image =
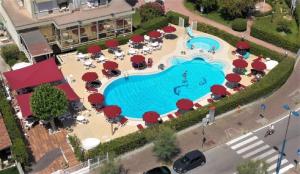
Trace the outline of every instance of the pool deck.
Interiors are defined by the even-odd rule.
[[[85,90],[85,82],[81,80],[81,76],[86,72],[93,71],[97,73],[102,83],[102,85],[98,91],[102,93],[107,85],[115,79],[124,77],[124,73],[130,75],[155,73],[159,72],[158,65],[163,63],[168,69],[170,57],[171,58],[175,56],[185,57],[190,59],[196,56],[206,58],[210,61],[220,61],[225,63],[224,73],[227,74],[232,72],[232,61],[238,57],[234,56],[231,52],[236,49],[226,42],[214,36],[196,31],[193,32],[197,36],[208,36],[220,41],[220,47],[215,54],[205,52],[201,52],[198,50],[188,50],[185,44],[188,38],[184,28],[175,26],[178,30],[174,33],[179,37],[173,40],[164,39],[162,49],[154,51],[150,54],[146,55],[146,59],[152,58],[154,62],[152,68],[147,68],[144,70],[134,70],[131,65],[130,58],[132,56],[126,55],[129,49],[128,45],[123,45],[119,47],[126,53],[124,60],[114,59],[114,55],[107,52],[107,50],[102,50],[102,52],[108,60],[112,60],[118,63],[122,73],[119,77],[108,79],[101,73],[102,68],[102,63],[92,62],[97,67],[87,70],[81,61],[76,61],[76,52],[60,55],[63,62],[60,67],[67,80],[71,75],[75,82],[70,82],[71,86],[81,99],[81,101],[86,109],[86,110],[79,114],[86,116],[85,117],[89,120],[89,124],[77,124],[72,127],[74,131],[70,134],[75,134],[82,140],[86,138],[98,138],[101,142],[105,142],[115,138],[123,136],[133,132],[138,131],[136,125],[139,124],[145,125],[142,120],[134,120],[130,119],[125,126],[113,125],[116,130],[112,135],[111,124],[107,122],[103,113],[95,111],[91,106],[87,99],[87,98],[90,93]],[[208,104],[207,99],[210,98],[210,93],[196,101],[202,105]],[[246,86],[250,85],[251,78],[244,75],[240,83]],[[251,54],[247,60],[249,64],[247,70],[249,71],[251,66],[250,62],[257,57]],[[228,91],[232,94],[236,92],[230,89]],[[181,55],[182,51],[186,51],[186,55]],[[161,117],[165,120],[169,119],[166,117]],[[170,111],[174,113],[176,111]]]

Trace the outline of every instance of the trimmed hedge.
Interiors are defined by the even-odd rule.
[[[169,22],[167,17],[163,16],[161,17],[155,18],[146,22],[141,24],[140,27],[146,31],[150,31],[154,30],[158,28],[161,28],[168,25]]]
[[[273,44],[279,47],[281,47],[296,53],[300,47],[300,42],[293,42],[287,39],[283,36],[273,34],[258,27],[254,25],[253,25],[251,29],[251,31],[250,35],[252,36],[260,39]]]
[[[215,103],[217,115],[224,113],[235,108],[240,105],[246,104],[255,100],[261,97],[271,93],[285,83],[291,73],[292,73],[295,61],[293,58],[288,57],[284,58],[284,56],[268,49],[258,45],[250,42],[251,47],[251,51],[253,54],[260,55],[261,54],[265,56],[270,57],[280,62],[278,66],[277,66],[269,73],[259,82],[254,84],[242,91]],[[157,126],[154,127],[146,129],[140,132],[131,133],[131,134],[118,138],[106,143],[100,144],[96,149],[89,151],[85,154],[85,158],[92,158],[100,155],[104,155],[106,152],[115,154],[120,155],[138,148],[150,142],[145,136],[153,134],[155,135]],[[197,124],[205,117],[208,112],[208,105],[198,110],[192,111],[187,113],[183,116],[164,123],[164,124],[160,126],[168,126],[178,131],[182,130],[193,125]],[[236,45],[236,43],[241,39],[228,33],[222,31],[214,27],[204,24],[200,23],[198,26],[198,30],[211,34],[221,38],[226,41],[232,45]]]
[[[12,142],[12,153],[14,158],[22,164],[24,165],[28,165],[29,163],[29,154],[27,150],[26,144],[23,138],[23,136],[19,127],[17,123],[16,117],[14,114],[10,104],[6,99],[4,91],[3,86],[1,86],[0,93],[0,110],[7,129],[9,135]]]
[[[295,10],[295,18],[298,25],[298,29],[300,29],[300,3],[298,3]]]
[[[77,159],[80,159],[78,160],[83,161],[84,159],[84,155],[81,145],[81,143],[78,137],[76,136],[74,136],[68,135],[68,140],[71,145],[73,148],[74,153]]]
[[[247,30],[247,21],[246,19],[238,18],[234,20],[232,24],[232,29],[239,32],[242,32]]]
[[[189,16],[186,16],[176,12],[172,11],[168,11],[166,14],[166,15],[169,19],[169,22],[175,25],[179,25],[179,17],[182,17],[184,20],[185,27],[189,26]]]
[[[19,172],[17,168],[18,167],[13,166],[15,167],[11,167],[0,171],[0,174],[19,174]]]

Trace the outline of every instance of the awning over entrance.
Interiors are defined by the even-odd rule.
[[[44,36],[43,36],[39,30],[28,31],[30,32],[21,33],[20,35],[27,50],[31,57],[34,57],[46,55],[53,53],[53,51],[50,47],[47,41]]]

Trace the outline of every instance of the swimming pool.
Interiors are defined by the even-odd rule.
[[[172,66],[164,71],[155,74],[147,75],[134,75],[127,78],[123,77],[116,80],[109,84],[104,90],[105,102],[108,105],[119,105],[122,109],[122,114],[128,117],[137,119],[141,118],[145,111],[155,111],[160,114],[164,114],[176,109],[176,102],[182,98],[187,98],[192,100],[196,100],[210,92],[210,87],[215,84],[222,84],[225,78],[223,71],[223,64],[218,62],[214,63],[209,63],[198,57],[188,61],[181,58],[173,58],[171,62]]]
[[[216,40],[212,38],[208,37],[196,37],[189,39],[186,43],[186,44],[188,48],[192,49],[192,47],[195,48],[202,49],[208,51],[212,49],[213,47],[215,50],[215,51],[219,49],[220,47],[220,43]]]

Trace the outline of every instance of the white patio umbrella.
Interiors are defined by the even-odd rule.
[[[33,64],[26,62],[21,62],[19,63],[14,64],[11,68],[13,69],[11,70],[16,70],[29,66]]]
[[[82,145],[83,149],[88,150],[92,149],[99,145],[100,144],[100,140],[96,138],[87,138],[82,141]]]
[[[278,65],[278,61],[272,60],[267,61],[265,63],[267,68],[265,69],[270,70],[271,70],[276,66]]]

